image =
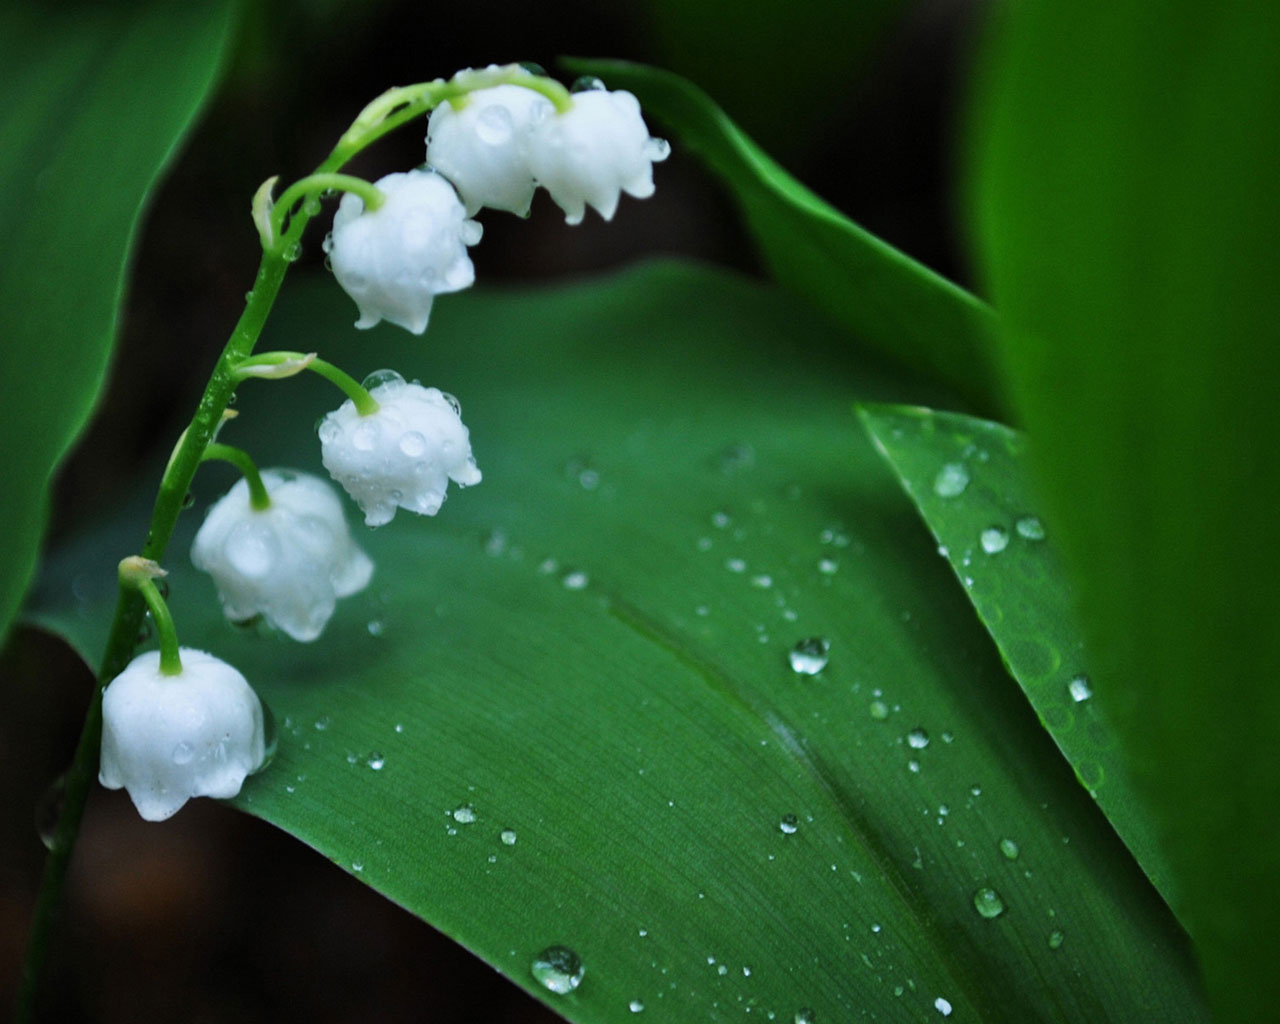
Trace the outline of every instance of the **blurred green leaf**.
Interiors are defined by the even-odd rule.
[[[1273,814],[1280,801],[1280,765],[1272,751],[1280,726],[1280,629],[1280,535],[1276,528],[1280,476],[1274,384],[1280,377],[1277,323],[1280,153],[1280,7],[1270,3],[1186,5],[1121,0],[1107,4],[1012,4],[994,42],[989,78],[975,109],[979,246],[1007,329],[1003,349],[1014,396],[1035,444],[1047,513],[1076,582],[1098,677],[1097,698],[1120,731],[1166,841],[1181,896],[1180,914],[1195,937],[1221,1021],[1273,1019],[1280,992],[1269,939],[1280,934],[1280,836]]]
[[[801,185],[746,136],[703,91],[676,74],[630,62],[564,60],[573,73],[597,75],[611,87],[629,90],[639,98],[646,111],[672,129],[680,144],[696,152],[734,193],[774,278],[835,318],[867,345],[952,386],[985,412],[999,406],[989,350],[993,315],[980,300],[865,230]]]
[[[659,64],[683,75],[693,77],[729,111],[733,119],[775,151],[806,152],[822,143],[821,133],[813,131],[813,125],[841,107],[864,76],[869,52],[902,7],[903,0],[795,0],[785,5],[727,0],[650,0],[643,6],[660,53]]]
[[[1114,732],[1091,697],[1095,679],[1088,673],[1084,646],[1069,588],[1032,491],[1026,437],[998,423],[916,407],[863,405],[859,411],[865,425],[930,528],[990,634],[1012,676],[1019,682],[1041,721],[1149,877],[1172,905],[1172,878],[1146,808],[1134,790]]]
[[[215,80],[230,27],[230,3],[189,4],[156,2],[97,6],[6,5],[0,12],[0,38],[5,39],[5,72],[0,85],[0,231],[8,256],[0,284],[0,309],[4,309],[5,335],[0,350],[0,378],[8,383],[0,409],[0,472],[5,484],[7,519],[0,543],[0,638],[14,615],[33,573],[47,515],[47,493],[54,470],[87,420],[103,383],[116,331],[131,243],[148,195]]]
[[[958,1019],[1001,1021],[1203,1020],[1182,933],[1022,700],[902,492],[849,412],[848,398],[928,400],[924,389],[869,368],[825,319],[758,282],[684,265],[656,265],[571,289],[453,295],[437,305],[427,346],[391,328],[355,335],[349,302],[329,280],[291,289],[264,345],[304,345],[359,372],[389,364],[459,395],[485,481],[453,496],[437,520],[408,517],[360,537],[379,565],[370,590],[343,603],[324,637],[312,646],[238,633],[222,622],[209,580],[191,571],[183,552],[198,517],[190,514],[169,559],[172,605],[184,643],[213,650],[242,668],[271,704],[282,727],[278,758],[235,802],[298,837],[463,944],[573,1021],[631,1021],[630,1001],[667,1020],[737,1020],[746,1009],[787,1022],[807,1006],[819,1021],[932,1019],[945,999]],[[114,559],[136,542],[137,518],[105,526],[50,563],[32,617],[95,653],[111,608]],[[246,385],[225,439],[250,446],[263,463],[319,469],[312,422],[339,399],[321,380]],[[571,996],[552,995],[533,980],[530,961],[552,943],[572,947],[586,963],[585,981]],[[812,677],[792,671],[792,645],[811,636],[830,641],[828,666]],[[198,480],[205,492],[230,478],[215,466]]]

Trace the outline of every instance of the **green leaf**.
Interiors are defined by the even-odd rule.
[[[610,87],[633,91],[647,112],[668,126],[681,144],[696,152],[734,193],[774,278],[836,319],[867,345],[954,387],[986,411],[998,406],[990,351],[991,311],[980,300],[865,230],[803,186],[749,139],[705,93],[679,75],[627,61],[574,60],[562,62],[574,73],[600,76]]]
[[[46,5],[6,5],[0,13],[0,31],[7,53],[0,89],[0,233],[8,256],[0,281],[0,304],[5,320],[4,344],[0,346],[0,377],[7,385],[0,409],[0,473],[5,483],[6,527],[0,540],[0,638],[17,610],[33,573],[47,515],[47,493],[53,472],[88,419],[103,382],[115,336],[131,244],[148,195],[214,82],[230,26],[230,3],[154,3],[60,9]]]
[[[1003,344],[1008,376],[1037,455],[1045,507],[1078,590],[1099,681],[1097,698],[1120,732],[1161,829],[1182,897],[1180,915],[1195,936],[1220,1020],[1272,1019],[1280,994],[1269,938],[1280,934],[1280,835],[1273,818],[1280,801],[1280,765],[1272,751],[1280,726],[1280,629],[1279,452],[1273,383],[1280,379],[1276,324],[1280,157],[1280,7],[1267,3],[1187,5],[1121,0],[1110,4],[1011,4],[992,51],[993,66],[976,111],[980,250],[1008,330]]]
[[[746,1009],[784,1021],[810,1006],[819,1021],[932,1019],[944,998],[958,1019],[1004,1021],[1203,1020],[1196,984],[1178,926],[1031,715],[906,499],[849,412],[848,397],[923,399],[922,389],[868,370],[828,322],[760,283],[705,269],[659,264],[581,287],[523,293],[480,291],[440,300],[426,345],[390,328],[353,336],[351,303],[327,280],[291,290],[265,346],[305,345],[359,373],[389,364],[460,396],[484,482],[454,495],[436,520],[407,516],[361,538],[379,565],[370,590],[346,601],[315,645],[238,634],[221,621],[210,582],[188,568],[181,539],[170,556],[173,611],[184,643],[213,650],[245,671],[283,724],[277,760],[235,802],[287,830],[463,944],[575,1022],[631,1021],[630,1001],[667,1020],[737,1020]],[[51,564],[33,617],[94,652],[110,609],[114,561],[140,529],[137,520],[86,538]],[[262,463],[319,469],[312,423],[340,398],[322,381],[247,384],[224,439],[249,446]],[[582,988],[564,997],[542,990],[529,971],[534,956],[553,943],[572,947],[587,965]],[[793,672],[787,652],[807,636],[830,641],[829,665],[814,677]],[[975,894],[990,886],[1006,908],[990,920],[975,910]],[[198,483],[225,486],[229,473],[209,468]]]
[[[1025,436],[997,423],[915,407],[862,406],[861,418],[929,527],[997,646],[1011,675],[1018,681],[1040,720],[1135,857],[1170,904],[1177,904],[1171,892],[1172,878],[1145,805],[1134,789],[1113,729],[1091,697],[1096,680],[1090,673],[1072,598],[1053,543],[1036,509]]]

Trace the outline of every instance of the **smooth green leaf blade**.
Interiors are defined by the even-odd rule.
[[[343,603],[323,639],[310,646],[237,633],[221,621],[210,582],[189,569],[181,536],[168,560],[174,612],[184,643],[213,650],[242,669],[270,702],[283,728],[276,762],[235,801],[298,837],[459,941],[575,1022],[630,1021],[632,999],[670,1020],[737,1020],[746,1009],[784,1021],[810,1006],[819,1020],[931,1018],[943,998],[960,1018],[1006,1022],[1204,1018],[1180,930],[1018,696],[950,573],[922,539],[916,514],[847,409],[851,393],[883,400],[919,390],[870,371],[826,320],[759,283],[704,269],[660,264],[584,286],[529,293],[473,292],[440,301],[426,346],[392,329],[352,336],[350,304],[328,280],[290,291],[267,345],[305,344],[357,372],[389,364],[460,396],[485,481],[452,497],[438,519],[401,518],[360,538],[379,564],[371,589]],[[323,381],[247,385],[224,439],[250,446],[263,463],[319,469],[312,423],[338,400]],[[90,537],[52,563],[32,616],[92,652],[110,607],[114,562],[137,522]],[[567,997],[551,995],[530,976],[531,959],[551,943],[571,946],[588,965],[582,988]],[[810,635],[830,640],[830,664],[815,677],[793,672],[787,651]],[[973,905],[981,888],[998,891],[1006,911],[988,920]],[[206,494],[228,476],[211,469],[197,481]],[[1003,838],[1018,843],[1016,860],[1000,852]]]
[[[988,412],[999,406],[990,347],[993,314],[982,301],[851,221],[796,180],[740,130],[708,96],[689,81],[670,72],[630,62],[574,59],[562,62],[575,73],[597,75],[611,87],[632,91],[649,113],[673,130],[679,142],[697,153],[734,193],[773,276],[851,330],[864,344],[943,381]]]
[[[147,196],[214,83],[230,26],[230,3],[155,3],[69,8],[13,4],[0,11],[0,32],[7,53],[0,92],[0,230],[8,255],[0,289],[5,328],[0,353],[0,378],[8,384],[0,410],[0,450],[8,516],[0,545],[0,637],[16,612],[34,570],[47,514],[47,490],[54,470],[87,420],[107,372],[132,240]]]
[[[993,50],[990,80],[978,106],[978,235],[996,300],[1009,326],[1003,349],[1015,400],[1036,446],[1047,509],[1077,583],[1100,681],[1098,697],[1121,732],[1163,833],[1184,901],[1179,913],[1195,935],[1221,1020],[1253,1021],[1274,1016],[1280,992],[1268,938],[1280,933],[1280,839],[1271,810],[1280,803],[1280,762],[1270,753],[1280,725],[1280,691],[1273,680],[1280,657],[1280,540],[1275,527],[1280,488],[1273,382],[1280,378],[1276,317],[1280,160],[1280,8],[1273,4],[1173,5],[1127,0],[1104,4],[1033,4],[1012,6]]]
[[[1091,696],[1096,681],[1090,673],[1070,588],[1042,519],[1037,514],[1025,436],[1002,425],[958,414],[901,406],[861,406],[860,417],[934,535],[996,645],[1011,675],[1017,680],[1045,728],[1166,901],[1175,906],[1172,876],[1144,803],[1136,792],[1112,728]]]

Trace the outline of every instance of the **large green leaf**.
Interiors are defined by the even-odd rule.
[[[4,312],[4,337],[0,349],[0,378],[8,383],[0,410],[0,474],[4,481],[7,517],[0,543],[0,638],[4,633],[33,574],[47,513],[47,491],[52,473],[85,423],[100,391],[112,348],[132,240],[149,192],[214,82],[229,29],[230,3],[151,3],[92,6],[6,5],[0,12],[0,37],[5,40],[5,66],[0,81],[0,234],[5,241],[6,261],[0,280],[0,307]]]
[[[1031,484],[1027,438],[1002,425],[961,415],[914,407],[864,406],[859,410],[864,423],[926,521],[1002,655],[1003,660],[1076,773],[1167,901],[1173,904],[1172,877],[1143,802],[1135,791],[1112,728],[1098,709],[1070,589],[1042,519],[1033,510],[1038,507]]]
[[[994,66],[974,119],[979,129],[979,238],[995,296],[1009,327],[1004,346],[1010,381],[1039,458],[1046,513],[1076,578],[1098,675],[1097,698],[1120,730],[1164,835],[1182,895],[1181,915],[1195,937],[1222,1020],[1273,1019],[1280,994],[1269,938],[1280,933],[1280,835],[1273,818],[1280,801],[1280,764],[1271,751],[1280,726],[1280,629],[1279,455],[1273,385],[1280,377],[1277,323],[1280,151],[1280,6],[1270,3],[1178,4],[1116,0],[1106,3],[1012,4],[993,51]]]
[[[390,328],[352,338],[350,303],[330,281],[292,290],[267,344],[303,345],[360,371],[391,364],[460,395],[485,481],[452,497],[437,520],[407,517],[362,538],[380,566],[368,592],[344,602],[324,638],[309,647],[235,632],[220,619],[210,583],[187,566],[181,536],[169,559],[174,611],[185,643],[214,650],[246,671],[284,723],[276,761],[235,802],[285,829],[471,949],[576,1022],[630,1020],[633,999],[664,1020],[730,1020],[749,1010],[784,1021],[809,1006],[819,1021],[932,1019],[948,1002],[958,1020],[1203,1020],[1196,984],[1178,927],[1032,715],[900,490],[849,412],[849,398],[929,400],[925,392],[867,369],[829,324],[759,283],[703,269],[660,264],[594,284],[543,292],[465,294],[440,301],[424,344]],[[103,638],[116,558],[137,543],[138,520],[89,536],[53,562],[32,615],[91,654]],[[247,385],[226,436],[273,462],[317,469],[314,418],[337,400],[321,381]],[[582,987],[567,997],[548,993],[529,974],[534,955],[554,943],[576,949],[588,968]],[[806,636],[830,641],[829,665],[815,676],[794,673],[787,652]],[[206,493],[226,470],[202,475]]]
[[[564,61],[573,72],[600,76],[611,87],[633,91],[647,111],[674,131],[678,144],[695,151],[734,193],[774,278],[844,324],[866,345],[944,381],[987,412],[1000,405],[991,369],[990,336],[994,319],[989,308],[972,295],[854,223],[793,178],[749,139],[699,87],[673,73],[627,61]]]

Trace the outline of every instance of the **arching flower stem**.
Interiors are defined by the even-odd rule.
[[[160,647],[160,668],[163,675],[176,676],[183,672],[177,635],[171,614],[155,580],[168,574],[154,561],[136,556],[128,556],[119,563],[118,576],[122,589],[131,588],[140,594],[153,618]]]
[[[305,353],[289,351],[273,351],[252,356],[237,364],[235,372],[242,379],[276,379],[309,370],[328,380],[350,398],[361,416],[366,416],[378,412],[379,405],[366,388],[343,370],[335,365],[317,357],[314,353]]]
[[[242,449],[220,443],[211,443],[203,454],[202,461],[218,460],[227,462],[239,469],[245,478],[250,492],[250,507],[259,512],[271,507],[271,500],[258,468],[250,455]]]

